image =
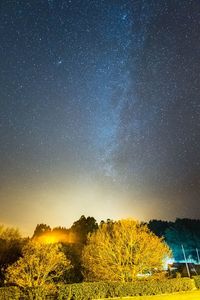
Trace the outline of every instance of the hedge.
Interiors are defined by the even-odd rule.
[[[58,300],[87,300],[104,298],[115,297],[139,296],[146,295],[152,295],[185,291],[193,290],[195,288],[194,281],[188,278],[173,279],[159,280],[138,280],[134,282],[130,283],[106,282],[90,283],[86,283],[66,285],[60,286],[58,293]]]
[[[20,289],[16,287],[1,287],[0,290],[0,300],[9,300],[7,299],[12,300],[10,299],[15,300],[19,300],[20,298]]]
[[[57,285],[56,291],[54,295],[49,295],[43,298],[49,300],[86,300],[117,297],[137,296],[148,295],[152,295],[185,291],[193,290],[195,287],[194,280],[187,278],[176,278],[172,279],[168,279],[162,280],[157,279],[139,280],[130,283],[108,282],[100,282],[69,284],[65,284]],[[0,288],[0,300],[6,300],[11,299],[13,300],[30,299],[30,295],[27,299],[27,297],[20,296],[20,290],[16,287],[8,287],[6,288]]]

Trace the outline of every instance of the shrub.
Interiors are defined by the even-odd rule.
[[[132,282],[123,283],[117,282],[88,282],[73,284],[58,284],[56,290],[52,289],[48,290],[48,296],[44,297],[41,295],[33,299],[58,300],[86,300],[117,297],[137,296],[148,295],[152,295],[185,291],[193,290],[195,287],[194,280],[187,278],[179,278],[159,280],[160,279],[154,279],[144,279],[136,280]],[[26,293],[20,296],[20,290],[16,287],[8,287],[4,288],[0,288],[0,300],[28,300],[32,299],[30,292],[30,289],[25,289]],[[34,296],[36,291],[32,289]]]
[[[137,280],[133,282],[128,283],[110,282],[86,283],[73,284],[67,285],[61,285],[58,290],[58,300],[84,300],[97,299],[111,297],[124,297],[131,296],[154,295],[159,294],[193,290],[195,288],[194,281],[188,278],[179,278],[177,279],[155,280],[156,279],[144,280]]]
[[[176,272],[175,277],[177,278],[181,278],[182,276],[180,272]]]
[[[19,300],[20,298],[20,289],[17,287],[1,287],[0,290],[0,300],[6,300],[10,299],[15,300]]]
[[[196,288],[199,289],[200,289],[200,276],[195,276],[193,277],[195,284]]]
[[[58,290],[58,300],[72,300],[70,299],[77,300],[85,300],[95,298],[106,298],[110,289],[109,288],[110,283],[100,282],[97,283],[82,283],[66,285],[61,285],[59,289]]]
[[[22,288],[37,288],[41,290],[47,284],[55,280],[59,280],[62,276],[65,270],[67,270],[71,267],[70,262],[65,256],[61,249],[59,244],[55,244],[51,243],[47,244],[42,243],[35,240],[31,240],[23,247],[22,252],[22,257],[17,261],[11,265],[7,268],[6,273],[7,282],[14,284]]]

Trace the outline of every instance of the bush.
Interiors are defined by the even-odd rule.
[[[106,298],[110,289],[109,285],[111,285],[110,283],[100,282],[97,283],[84,283],[61,285],[59,289],[58,290],[58,300],[72,300],[70,299],[77,300],[85,300],[95,298]]]
[[[199,289],[200,289],[200,276],[195,276],[193,277],[195,284],[196,288]]]
[[[6,300],[10,299],[15,300],[19,300],[20,298],[20,291],[18,287],[1,287],[0,290],[0,300]]]
[[[187,278],[179,278],[159,280],[160,279],[154,279],[142,279],[127,283],[113,282],[88,282],[73,284],[58,284],[56,290],[52,289],[48,289],[48,296],[42,296],[37,299],[56,300],[86,300],[117,297],[137,296],[148,295],[152,295],[185,291],[193,290],[195,287],[194,280]],[[16,287],[7,287],[5,288],[0,288],[0,300],[25,300],[29,300],[33,297],[30,297],[30,289],[25,289],[26,293],[20,297],[20,290]],[[38,290],[32,289],[33,294],[37,294]],[[196,283],[198,278],[200,284],[200,278],[195,277],[195,281]]]
[[[133,296],[152,295],[185,291],[193,290],[195,288],[194,281],[188,278],[181,278],[179,279],[175,279],[157,280],[153,279],[147,280],[138,280],[131,283],[107,282],[89,283],[85,283],[66,285],[62,285],[58,290],[58,300],[84,300],[97,299],[111,297],[122,297]]]

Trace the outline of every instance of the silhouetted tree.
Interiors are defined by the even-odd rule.
[[[192,258],[196,260],[197,260],[197,256],[196,249],[200,249],[200,220],[184,219],[179,219],[179,218],[166,230],[165,235],[165,239],[168,244],[171,248],[173,252],[173,254],[176,260],[182,260],[184,259],[181,247],[181,245],[183,245],[185,249],[187,258],[191,257]]]
[[[70,231],[71,230],[64,227],[58,226],[59,227],[54,227],[52,230],[52,232],[58,233],[69,234]]]
[[[50,232],[51,231],[51,227],[48,225],[41,223],[42,224],[37,224],[36,229],[35,227],[34,233],[32,238],[35,238],[40,236],[47,232]]]
[[[150,220],[148,224],[147,224],[149,229],[153,232],[159,237],[165,236],[165,233],[167,229],[171,226],[172,226],[173,222],[158,220],[152,219],[154,220]]]
[[[74,232],[77,238],[77,242],[81,244],[85,244],[86,242],[88,233],[91,233],[98,229],[98,225],[96,221],[93,217],[87,217],[87,218],[83,215],[82,215],[79,220],[75,221],[71,227],[71,231]]]
[[[82,247],[80,247],[80,245],[75,243],[71,244],[67,243],[63,243],[62,248],[63,251],[66,256],[70,260],[73,267],[73,268],[70,269],[69,272],[65,273],[63,278],[64,278],[65,283],[75,283],[82,282],[83,280],[83,269],[81,263]]]
[[[70,233],[75,236],[74,237],[75,243],[67,244],[67,243],[63,245],[64,252],[71,261],[73,267],[67,275],[66,281],[75,282],[81,282],[83,279],[83,270],[81,262],[81,257],[83,248],[86,243],[88,234],[93,232],[97,230],[98,229],[98,225],[96,221],[93,217],[87,217],[87,218],[83,215],[82,215],[79,220],[75,221],[71,227],[70,229]]]

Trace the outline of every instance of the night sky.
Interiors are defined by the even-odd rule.
[[[43,222],[53,226],[69,226],[83,214],[93,216],[98,220],[110,218],[115,219],[131,217],[145,221],[154,218],[172,220],[177,217],[200,218],[200,212],[200,1],[187,0],[35,0],[0,0],[0,208],[0,222],[7,225],[19,227],[23,233],[31,233],[36,225]]]

